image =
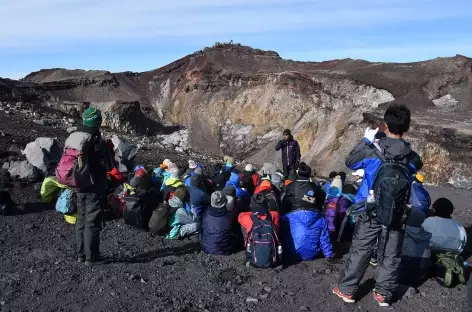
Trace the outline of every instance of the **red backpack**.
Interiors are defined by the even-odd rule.
[[[70,134],[70,135],[66,141],[64,151],[55,172],[58,183],[74,188],[85,188],[93,186],[93,181],[88,160],[88,152],[91,146],[92,135],[84,132],[77,131]]]

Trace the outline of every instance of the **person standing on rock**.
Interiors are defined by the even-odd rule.
[[[281,150],[282,154],[282,158],[283,170],[285,178],[287,178],[291,171],[297,169],[301,159],[300,148],[298,143],[293,137],[290,130],[286,129],[283,133],[284,139],[279,141],[275,148],[277,151]]]
[[[115,167],[113,152],[109,148],[105,140],[101,138],[100,127],[102,120],[101,112],[95,108],[89,107],[84,112],[82,116],[83,122],[83,126],[78,128],[76,132],[82,132],[92,135],[88,145],[88,162],[93,183],[85,189],[82,188],[77,191],[77,207],[78,213],[76,227],[76,239],[77,245],[78,261],[89,266],[101,261],[99,249],[100,240],[99,235],[101,230],[102,220],[102,209],[106,203],[107,179],[107,173]]]

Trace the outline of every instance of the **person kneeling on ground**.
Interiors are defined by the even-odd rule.
[[[423,223],[423,228],[431,234],[430,244],[432,252],[432,260],[435,265],[436,270],[435,275],[437,277],[443,276],[444,280],[439,282],[450,288],[454,282],[454,276],[457,276],[460,283],[465,284],[464,259],[460,256],[467,242],[467,234],[463,226],[451,217],[454,210],[452,202],[445,198],[440,198],[433,204],[432,211],[433,216],[426,219]]]
[[[238,221],[241,226],[245,243],[247,240],[247,234],[251,231],[253,224],[252,215],[255,215],[258,219],[262,220],[266,220],[269,213],[271,214],[271,217],[277,236],[279,232],[279,213],[276,211],[269,211],[268,205],[265,197],[261,194],[255,194],[251,199],[250,212],[244,212],[239,214]]]
[[[254,194],[262,194],[267,201],[268,207],[270,211],[279,211],[280,204],[279,202],[279,198],[276,194],[273,189],[273,185],[271,184],[270,180],[263,180],[259,186],[255,190]]]
[[[249,204],[251,196],[248,191],[243,189],[240,184],[241,183],[239,174],[235,172],[232,172],[228,181],[225,187],[231,186],[235,188],[236,190],[236,197],[239,201],[238,202],[246,207],[250,205]]]
[[[311,172],[311,168],[304,164],[300,164],[298,171],[298,179],[294,182],[290,184],[286,187],[285,194],[283,198],[280,211],[281,211],[281,214],[289,213],[294,209],[298,209],[298,207],[301,207],[301,202],[306,194],[311,190],[315,191],[314,192],[315,202],[315,207],[320,211],[322,211],[323,206],[326,194],[322,190],[321,188],[314,183],[310,181]]]
[[[292,211],[281,218],[281,225],[282,239],[285,253],[290,258],[297,260],[308,261],[313,260],[319,256],[321,251],[330,262],[334,263],[334,256],[328,228],[328,223],[325,219],[322,214],[317,208],[315,192],[320,191],[314,188],[307,190],[306,194],[297,202],[297,206],[294,206]]]
[[[216,191],[211,196],[211,206],[203,212],[202,216],[201,239],[201,243],[202,251],[208,254],[223,255],[227,255],[231,253],[233,248],[233,240],[231,218],[232,220],[232,204],[228,205],[229,199],[222,191]]]
[[[189,195],[187,189],[183,186],[179,186],[175,191],[172,198],[168,202],[169,206],[176,211],[172,213],[169,219],[168,224],[170,228],[170,231],[166,238],[171,239],[177,239],[186,237],[190,235],[196,234],[198,230],[198,225],[197,218],[196,214],[187,211],[185,207],[187,205],[185,204],[189,199]]]
[[[205,191],[205,187],[202,174],[201,176],[201,169],[197,168],[190,179],[190,185],[188,188],[190,196],[190,205],[193,211],[199,216],[201,216],[201,213],[207,209],[210,204],[210,197]]]
[[[173,167],[173,168],[169,170],[170,176],[165,182],[165,187],[163,190],[163,200],[168,202],[171,197],[172,193],[174,193],[177,188],[184,185],[183,184],[182,182],[179,178],[179,170],[177,167]]]

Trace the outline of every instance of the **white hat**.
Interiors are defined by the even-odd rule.
[[[190,170],[191,169],[195,169],[197,166],[196,162],[192,160],[189,160],[188,162]]]
[[[359,169],[351,174],[354,176],[357,176],[364,177],[365,171],[364,169]]]
[[[252,164],[247,164],[245,168],[245,171],[249,172],[253,172],[254,168]]]

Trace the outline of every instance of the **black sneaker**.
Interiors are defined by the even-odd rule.
[[[370,266],[371,265],[375,267],[378,265],[377,259],[373,258],[371,258],[370,262]]]
[[[85,260],[85,256],[81,255],[83,256],[78,256],[77,261],[79,263],[84,263],[86,259]]]

